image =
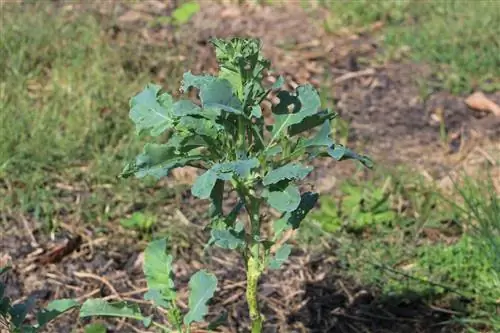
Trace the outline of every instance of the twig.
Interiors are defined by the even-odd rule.
[[[349,72],[339,77],[334,80],[334,84],[338,84],[352,79],[364,76],[368,76],[376,74],[376,72],[373,68],[369,68],[364,70],[353,72]]]
[[[106,285],[117,298],[121,300],[122,299],[120,295],[113,286],[108,280],[92,273],[82,272],[74,272],[74,275],[81,278],[89,278],[100,281],[101,282]]]

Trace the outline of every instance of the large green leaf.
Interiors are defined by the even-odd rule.
[[[315,206],[319,196],[317,193],[307,192],[301,195],[301,197],[299,206],[294,210],[290,212],[286,212],[281,218],[277,220],[273,223],[274,237],[276,240],[281,234],[281,233],[290,228],[296,229],[299,228],[300,223],[305,217]]]
[[[241,102],[234,94],[230,82],[224,79],[217,79],[201,87],[200,93],[200,97],[202,104],[203,108],[208,109],[214,108],[217,109],[221,109],[227,112],[238,114],[242,114],[243,112]]]
[[[201,199],[205,199],[209,198],[216,183],[217,179],[217,173],[212,169],[208,169],[210,170],[205,171],[202,175],[198,176],[193,185],[191,189],[191,193],[196,197]]]
[[[144,325],[148,327],[151,321],[149,317],[144,317],[141,312],[137,304],[129,304],[125,302],[119,302],[109,303],[102,299],[87,299],[82,305],[80,309],[80,318],[90,317],[97,316],[104,316],[135,319],[143,321]]]
[[[12,324],[16,327],[20,327],[23,323],[29,311],[33,308],[35,304],[35,300],[34,297],[29,297],[25,302],[16,304],[11,307],[10,310],[11,320]]]
[[[190,87],[194,87],[198,89],[200,89],[210,83],[216,80],[217,78],[211,75],[194,75],[189,71],[185,73],[184,72],[183,79],[181,85],[181,91],[186,92]]]
[[[37,313],[37,320],[39,328],[43,326],[60,315],[69,310],[79,306],[80,305],[76,300],[70,299],[58,299],[60,300],[55,300],[49,303],[47,307],[41,311]]]
[[[279,269],[283,263],[287,260],[291,252],[291,246],[288,244],[284,244],[278,249],[269,264],[270,269]]]
[[[130,104],[131,109],[129,115],[133,122],[135,123],[137,132],[139,133],[148,129],[152,136],[157,136],[173,126],[172,107],[172,97],[168,94],[162,94],[158,99],[157,95],[161,88],[159,85],[149,84],[143,91],[131,99]],[[161,104],[159,103],[159,99],[161,100]]]
[[[159,291],[165,300],[171,301],[171,300],[175,299],[175,292],[172,268],[172,261],[173,259],[171,255],[166,253],[166,239],[159,239],[149,243],[144,254],[144,268],[143,268],[147,283],[149,289],[155,289]]]
[[[317,113],[321,104],[320,99],[318,94],[311,85],[308,84],[298,87],[296,96],[282,91],[278,94],[278,98],[280,98],[280,103],[272,110],[275,114],[275,124],[273,125],[272,134],[273,138],[280,137],[289,126],[301,123],[305,118],[312,116]],[[294,105],[294,110],[290,113],[288,109],[290,105]]]
[[[282,190],[278,190],[268,191],[266,195],[269,205],[278,210],[282,212],[290,212],[294,210],[299,206],[301,199],[300,193],[298,188],[294,184],[289,184],[286,188]]]
[[[263,179],[263,185],[267,186],[271,184],[275,184],[284,179],[291,180],[300,180],[307,176],[313,169],[313,167],[307,166],[303,166],[298,163],[290,163],[270,171]]]
[[[208,312],[207,302],[212,298],[217,287],[217,280],[214,275],[202,270],[200,270],[192,276],[189,282],[190,295],[188,301],[189,310],[184,319],[184,324],[189,325],[193,322],[200,322],[204,320],[204,317]]]

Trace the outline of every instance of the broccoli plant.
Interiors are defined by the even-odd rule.
[[[330,121],[337,115],[327,109],[322,111],[319,95],[310,84],[300,85],[293,93],[282,89],[284,81],[281,76],[271,87],[265,87],[262,81],[270,68],[270,62],[262,56],[260,40],[233,38],[229,40],[212,39],[219,67],[219,75],[195,75],[190,72],[184,73],[181,88],[182,93],[196,88],[199,103],[184,98],[176,101],[158,85],[150,84],[130,101],[130,118],[135,124],[137,133],[147,135],[156,141],[161,134],[168,133],[168,140],[164,143],[147,143],[141,154],[125,167],[121,175],[125,178],[134,175],[139,178],[150,176],[159,179],[167,176],[172,169],[189,165],[204,171],[192,184],[191,193],[197,198],[210,200],[210,238],[208,244],[236,251],[244,258],[247,278],[246,295],[253,333],[262,332],[263,317],[260,311],[257,292],[259,279],[267,268],[278,269],[291,253],[291,245],[284,243],[274,250],[274,245],[280,244],[285,230],[297,229],[306,215],[316,204],[319,194],[310,192],[300,193],[297,182],[305,178],[313,169],[307,162],[319,157],[330,157],[338,160],[355,159],[371,169],[372,163],[368,157],[360,155],[337,143],[332,139]],[[266,204],[282,213],[281,218],[273,222],[273,234],[266,237],[261,233],[263,208]],[[275,92],[280,102],[272,106],[273,123],[269,125],[264,122],[261,104],[270,92]],[[239,200],[229,213],[223,210],[223,196],[227,182],[237,192]],[[170,299],[169,290],[159,289],[155,293],[155,299]],[[240,212],[245,212],[249,219],[239,220]]]

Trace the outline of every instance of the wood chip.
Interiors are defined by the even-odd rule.
[[[478,111],[492,112],[496,116],[500,117],[500,106],[496,104],[496,103],[492,101],[481,92],[475,92],[466,99],[465,102],[469,108]]]

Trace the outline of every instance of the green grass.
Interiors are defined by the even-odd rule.
[[[298,239],[313,243],[318,236],[330,238],[339,244],[340,257],[347,270],[347,274],[362,284],[373,286],[386,296],[407,295],[409,291],[430,303],[446,304],[447,308],[462,314],[455,318],[473,329],[472,323],[487,325],[493,333],[498,331],[500,317],[496,311],[500,297],[500,267],[498,259],[500,244],[500,207],[498,194],[492,187],[492,183],[470,178],[456,189],[455,195],[452,199],[413,175],[397,171],[381,171],[368,181],[346,182],[343,186],[345,190],[337,197],[322,197],[320,208],[310,215]]]
[[[142,146],[135,134],[128,116],[128,100],[149,82],[155,80],[149,69],[154,65],[166,71],[167,82],[155,82],[165,85],[180,81],[183,67],[165,60],[177,55],[179,51],[143,45],[140,36],[126,36],[129,43],[121,47],[104,35],[102,22],[98,22],[94,16],[88,13],[73,16],[51,13],[46,3],[22,7],[15,5],[3,5],[1,42],[3,54],[0,58],[0,122],[0,174],[1,192],[0,209],[30,211],[37,218],[50,223],[63,211],[75,214],[84,221],[104,221],[116,210],[122,210],[133,202],[147,201],[148,205],[157,203],[169,194],[166,188],[153,195],[131,190],[141,185],[132,181],[121,182],[115,178],[120,173],[124,163],[137,154]],[[74,191],[79,192],[82,196],[75,205]]]
[[[500,33],[500,7],[496,1],[464,1],[460,0],[438,1],[418,1],[414,0],[396,1],[380,1],[359,0],[355,1],[323,1],[323,5],[329,9],[330,14],[325,23],[326,29],[334,32],[345,27],[352,29],[365,29],[378,20],[386,23],[381,33],[383,38],[383,46],[386,50],[385,56],[393,59],[408,55],[411,60],[426,63],[436,64],[436,76],[444,87],[455,93],[466,93],[478,88],[489,91],[500,89],[500,41],[498,37]]]

